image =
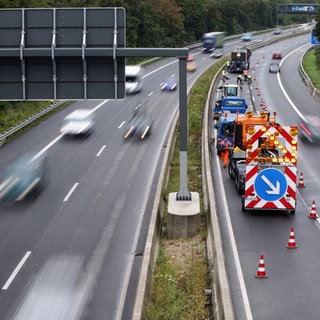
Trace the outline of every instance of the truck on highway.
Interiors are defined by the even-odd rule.
[[[215,120],[219,120],[220,116],[226,112],[234,113],[245,114],[247,109],[247,106],[246,101],[244,98],[237,96],[228,96],[226,95],[221,97],[221,99],[216,100],[215,105],[213,111]]]
[[[272,118],[270,114],[262,113],[259,115],[254,115],[251,111],[244,115],[238,115],[235,119],[233,130],[233,149],[230,154],[228,169],[229,177],[234,180],[237,191],[242,195],[242,210],[281,210],[294,214],[296,207],[296,188],[297,166],[297,144],[298,126],[282,126],[276,123],[276,112]]]
[[[244,69],[249,69],[250,67],[250,62],[251,50],[248,46],[247,48],[238,49],[232,52],[231,51],[229,72],[238,73],[242,73]]]
[[[202,51],[205,53],[212,53],[215,49],[223,47],[224,43],[225,32],[210,32],[202,35],[202,43],[203,41]]]
[[[235,113],[226,112],[221,115],[219,120],[215,126],[216,129],[217,127],[217,134],[216,145],[217,153],[220,157],[221,152],[224,147],[222,144],[223,140],[226,138],[228,139],[231,145],[233,145],[233,133],[234,129],[235,119],[237,115],[236,113]]]
[[[125,66],[125,76],[126,78],[125,83],[126,93],[138,93],[141,91],[143,83],[142,77],[143,75],[143,68],[140,66]]]

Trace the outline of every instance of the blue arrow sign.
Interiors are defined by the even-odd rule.
[[[320,45],[320,43],[315,36],[313,31],[312,29],[311,36],[311,44],[316,45]]]
[[[287,182],[285,177],[283,173],[277,169],[269,168],[261,171],[257,176],[254,183],[254,188],[256,193],[262,200],[269,201],[275,201],[283,197],[287,190]]]

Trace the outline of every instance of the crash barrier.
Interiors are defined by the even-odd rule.
[[[305,71],[303,67],[303,66],[302,62],[306,54],[310,51],[315,49],[315,46],[310,46],[306,51],[302,57],[299,64],[299,72],[302,79],[308,88],[309,91],[312,96],[319,102],[320,102],[320,92],[313,84],[311,80]]]
[[[0,147],[4,144],[6,139],[12,135],[40,118],[48,113],[52,111],[66,102],[65,100],[61,100],[56,103],[54,103],[50,105],[44,109],[24,120],[13,127],[10,128],[4,132],[0,134]]]
[[[202,173],[203,199],[204,206],[208,221],[207,228],[208,232],[207,241],[207,254],[211,278],[212,298],[214,309],[214,319],[226,319],[231,320],[235,319],[233,303],[232,302],[231,293],[223,249],[221,233],[219,221],[216,209],[216,203],[212,177],[211,162],[211,156],[209,148],[209,139],[211,115],[210,111],[212,103],[211,102],[212,92],[214,92],[220,81],[220,75],[221,70],[216,74],[211,84],[205,107],[203,125],[201,149]]]

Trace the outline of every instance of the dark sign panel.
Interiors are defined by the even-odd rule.
[[[277,7],[278,7],[277,12],[279,13],[298,14],[317,14],[317,10],[320,5],[318,4],[278,4]]]
[[[117,57],[115,52],[119,48],[125,48],[125,10],[121,8],[54,8],[50,9],[0,9],[0,100],[38,100],[61,99],[113,99],[125,97],[125,56]]]

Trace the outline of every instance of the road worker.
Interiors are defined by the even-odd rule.
[[[226,168],[228,164],[229,152],[230,147],[231,149],[231,143],[226,136],[223,141],[220,144],[221,152],[220,154],[223,161],[223,167]]]
[[[246,80],[247,82],[248,70],[248,69],[244,69],[243,72],[245,82]]]

